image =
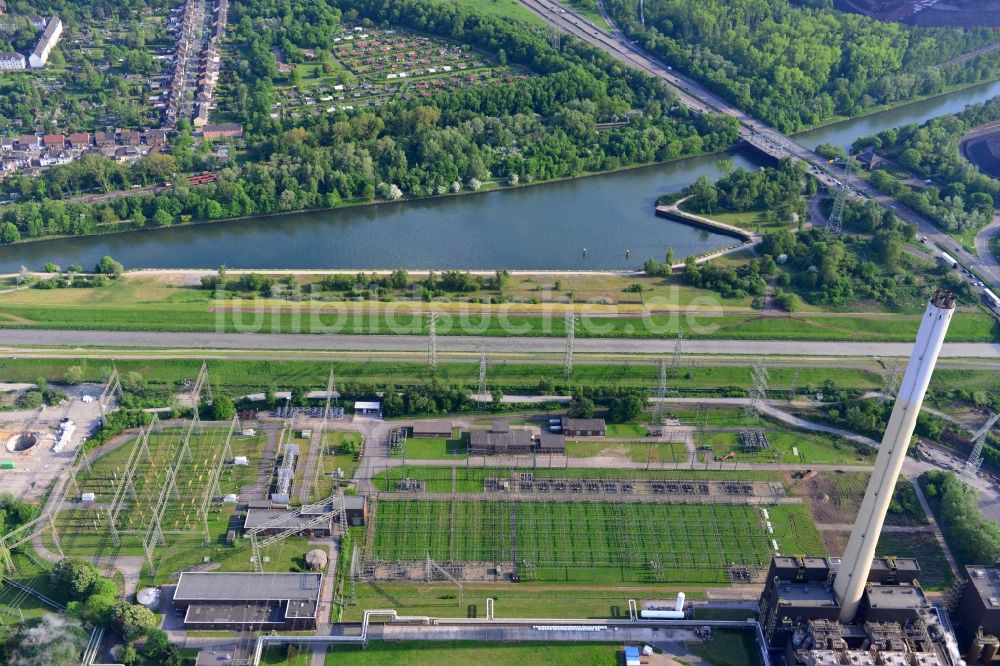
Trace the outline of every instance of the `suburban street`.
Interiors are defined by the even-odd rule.
[[[994,268],[994,262],[985,260],[965,250],[959,243],[914,211],[888,196],[879,192],[854,172],[845,177],[840,169],[833,170],[827,160],[813,151],[720,98],[697,82],[676,72],[627,38],[615,25],[599,1],[598,6],[604,18],[612,28],[610,32],[599,28],[583,16],[552,0],[518,0],[527,8],[553,26],[571,34],[605,51],[613,57],[661,79],[676,89],[683,105],[699,113],[714,111],[739,119],[741,138],[758,149],[778,159],[789,157],[801,159],[813,167],[813,174],[827,187],[838,187],[842,181],[855,192],[893,210],[900,219],[916,225],[921,235],[927,236],[927,243],[949,253],[965,266],[991,284],[1000,284],[1000,272]],[[987,48],[984,52],[992,51],[995,45]],[[972,276],[965,276],[968,281],[973,282]]]
[[[314,350],[386,352],[427,352],[427,337],[415,335],[289,334],[275,333],[218,333],[46,330],[41,329],[0,329],[0,355],[14,357],[56,347],[80,350],[97,347],[176,349],[188,353],[197,350]],[[765,355],[839,357],[908,357],[912,351],[913,343],[771,340],[684,339],[684,354],[727,355]],[[566,341],[561,337],[532,337],[446,336],[438,335],[437,342],[438,353],[477,353],[482,345],[488,352],[519,353],[529,349],[535,353],[563,353]],[[673,354],[675,338],[660,339],[604,338],[575,338],[575,353],[602,353]],[[988,359],[1000,358],[1000,343],[945,343],[941,353],[942,358],[974,357]]]

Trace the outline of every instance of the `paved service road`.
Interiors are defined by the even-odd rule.
[[[41,348],[60,347],[83,350],[100,347],[117,347],[135,350],[146,348],[174,349],[185,352],[200,350],[314,350],[384,352],[427,352],[427,337],[411,335],[327,335],[260,333],[209,333],[0,329],[0,354],[13,357]],[[854,357],[909,357],[913,347],[912,343],[739,340],[712,340],[684,339],[684,354],[759,355]],[[521,353],[527,350],[538,353],[563,353],[565,340],[558,337],[515,337],[437,336],[438,353],[460,352],[478,353],[480,345],[484,345],[489,353]],[[575,351],[582,354],[600,353],[673,354],[675,339],[576,338]],[[1000,358],[1000,343],[945,343],[940,356],[955,358]]]

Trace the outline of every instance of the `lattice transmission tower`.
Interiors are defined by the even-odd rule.
[[[487,354],[485,344],[481,344],[480,348],[479,379],[477,397],[477,405],[480,409],[484,407],[486,399],[487,388],[486,375],[488,364]],[[498,406],[494,405],[495,409]]]
[[[573,313],[567,312],[565,316],[566,339],[564,357],[563,374],[568,377],[572,375],[574,360],[575,338],[576,318]]]
[[[435,371],[437,367],[437,346],[436,333],[438,318],[437,313],[431,313],[428,317],[427,325],[428,329],[428,367],[431,372]]]
[[[976,478],[983,461],[982,453],[986,437],[989,432],[1000,418],[1000,412],[991,416],[973,437],[973,449],[960,474],[960,479],[967,485],[971,485],[972,481]]]
[[[838,235],[842,230],[843,216],[849,190],[847,182],[852,166],[852,158],[849,154],[845,161],[843,181],[840,185],[835,196],[834,205],[826,226],[827,230]]]
[[[763,403],[766,399],[769,378],[766,367],[761,359],[757,359],[751,367],[751,386],[749,390],[749,398],[745,412],[748,419],[757,420]]]

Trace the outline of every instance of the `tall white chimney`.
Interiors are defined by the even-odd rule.
[[[917,335],[917,339],[877,455],[875,466],[849,540],[846,551],[834,582],[834,591],[841,605],[840,621],[846,623],[853,622],[864,591],[880,534],[906,454],[923,400],[955,307],[955,298],[950,291],[935,291],[928,305]]]

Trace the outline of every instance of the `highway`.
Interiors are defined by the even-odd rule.
[[[803,160],[811,166],[813,174],[826,186],[836,188],[843,182],[857,194],[873,199],[883,206],[893,210],[900,219],[916,225],[921,235],[927,237],[927,243],[947,252],[983,279],[993,284],[1000,284],[1000,274],[992,265],[981,260],[916,212],[877,190],[855,173],[846,176],[838,170],[833,170],[827,160],[811,150],[724,100],[692,79],[678,73],[633,42],[615,26],[600,0],[598,6],[602,15],[612,28],[610,32],[598,27],[585,17],[552,0],[518,0],[521,4],[553,26],[603,50],[618,60],[635,67],[664,81],[677,90],[682,105],[698,113],[713,111],[733,117],[740,121],[740,137],[759,150],[778,159],[791,157]],[[969,274],[964,278],[975,287],[976,279]]]
[[[171,349],[187,355],[200,351],[225,350],[279,350],[426,353],[428,341],[425,335],[404,335],[244,333],[215,333],[33,329],[0,329],[0,356],[8,357],[50,355],[55,351],[88,351],[98,348],[117,348],[135,351],[142,349]],[[693,339],[684,339],[684,355],[767,355],[817,357],[907,357],[912,353],[913,343],[821,341]],[[437,347],[440,354],[456,353],[477,354],[482,344],[490,353],[537,353],[562,354],[566,341],[560,337],[437,336]],[[673,354],[675,339],[595,338],[576,338],[575,351],[579,354]],[[1000,359],[1000,343],[944,343],[941,358]]]

